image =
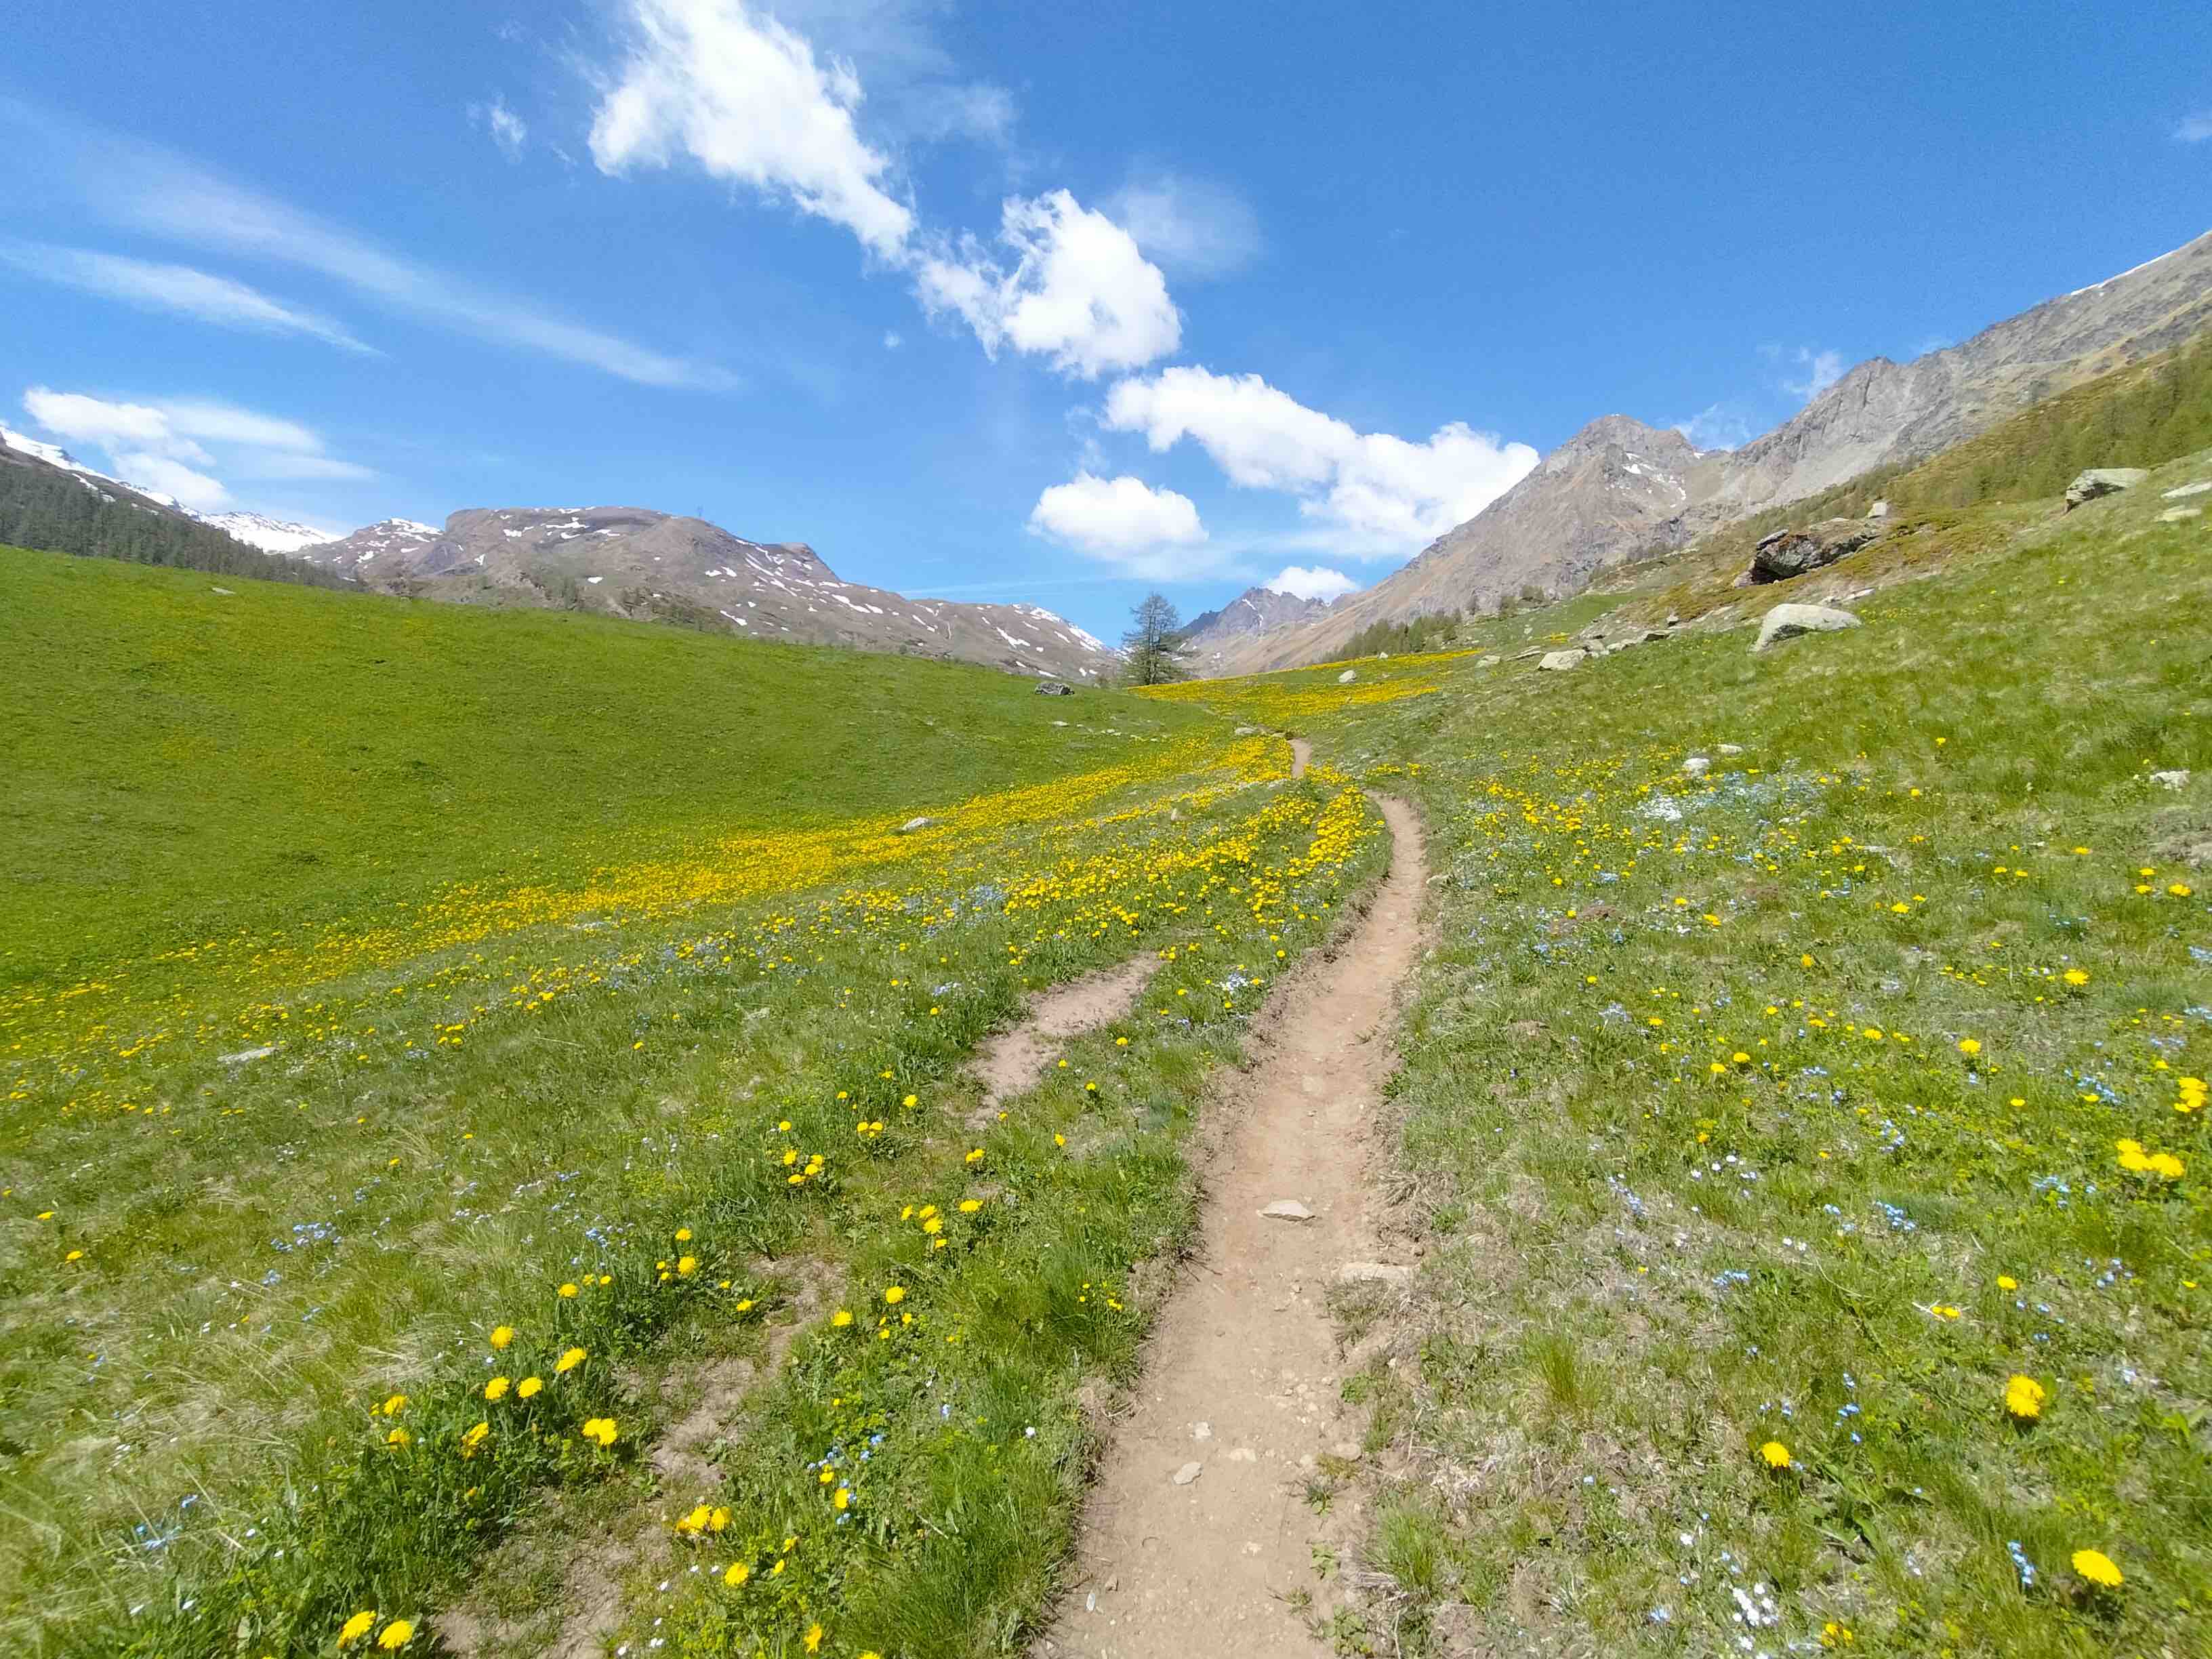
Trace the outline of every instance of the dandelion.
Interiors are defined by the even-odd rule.
[[[565,1299],[572,1299],[580,1294],[579,1286],[572,1282],[564,1283],[558,1287],[558,1295]]]
[[[886,1288],[884,1292],[884,1300],[890,1304],[896,1304],[903,1300],[907,1293],[904,1286],[895,1285]]]
[[[410,1620],[402,1619],[394,1620],[386,1626],[378,1638],[378,1647],[388,1651],[395,1651],[407,1645],[413,1637],[415,1627]]]
[[[483,1441],[489,1436],[490,1429],[488,1421],[481,1421],[464,1433],[459,1443],[461,1455],[465,1458],[472,1456]]]
[[[678,1229],[674,1235],[675,1243],[689,1243],[693,1237],[693,1232],[688,1226]]]
[[[525,1377],[517,1386],[516,1392],[519,1399],[528,1400],[536,1396],[543,1389],[542,1379],[536,1376]]]
[[[617,1421],[611,1418],[593,1418],[586,1420],[580,1431],[583,1437],[594,1442],[603,1449],[611,1448],[617,1437]]]
[[[403,1449],[411,1443],[413,1437],[409,1431],[403,1426],[394,1426],[386,1436],[386,1445],[396,1449]]]
[[[958,1206],[961,1213],[972,1214],[979,1211],[981,1206],[981,1200],[971,1198],[962,1201]]]
[[[2007,1291],[2016,1291],[2019,1287],[2019,1281],[2009,1274],[1999,1274],[1996,1279],[1997,1287]]]
[[[2089,982],[2090,976],[2086,971],[2077,969],[2066,969],[2062,976],[2066,985],[2077,988],[2084,986]]]
[[[1957,1046],[1960,1052],[1969,1058],[1976,1057],[1981,1051],[1982,1045],[1978,1040],[1972,1038],[1966,1038],[1959,1041]]]
[[[854,1316],[849,1310],[840,1309],[833,1315],[831,1322],[834,1328],[843,1328],[850,1326],[854,1321]]]
[[[1785,1470],[1792,1467],[1792,1455],[1788,1447],[1778,1441],[1770,1440],[1759,1448],[1759,1454],[1768,1468],[1776,1471]]]
[[[338,1647],[344,1648],[368,1633],[374,1626],[378,1614],[373,1610],[365,1610],[356,1613],[347,1620],[341,1627],[337,1640]]]
[[[2011,1416],[2021,1421],[2032,1421],[2040,1417],[2048,1391],[2035,1379],[2023,1374],[2014,1374],[2008,1379],[2004,1394],[2005,1408]]]
[[[502,1324],[495,1327],[490,1334],[489,1339],[490,1346],[496,1351],[504,1351],[513,1341],[516,1334],[513,1327]]]
[[[557,1358],[555,1367],[556,1374],[566,1374],[582,1364],[587,1357],[585,1350],[580,1347],[570,1347]]]
[[[380,1408],[382,1414],[388,1416],[395,1416],[410,1404],[410,1397],[403,1393],[396,1393],[387,1398]]]
[[[818,1651],[823,1635],[823,1627],[818,1621],[810,1626],[802,1639],[805,1650],[811,1655]]]
[[[2124,1577],[2119,1567],[2105,1553],[2094,1549],[2081,1549],[2073,1552],[2071,1562],[2075,1572],[2093,1585],[2106,1589],[2118,1588],[2124,1582]]]
[[[487,1381],[483,1389],[483,1396],[487,1401],[496,1401],[504,1397],[511,1385],[511,1380],[504,1376],[495,1376]]]
[[[723,1574],[724,1583],[733,1588],[743,1585],[751,1575],[751,1570],[748,1563],[741,1562],[732,1562]]]
[[[696,1272],[698,1264],[696,1257],[690,1255],[684,1255],[678,1260],[676,1268],[678,1277],[688,1277]]]

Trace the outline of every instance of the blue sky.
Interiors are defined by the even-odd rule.
[[[1705,8],[1119,4],[1107,9],[913,0],[544,0],[539,4],[82,3],[16,12],[0,93],[0,421],[212,508],[248,507],[333,528],[472,506],[625,504],[700,514],[753,539],[806,539],[848,579],[950,597],[1036,599],[1106,635],[1154,583],[1190,613],[1291,568],[1315,591],[1379,579],[1592,417],[1613,410],[1737,442],[1784,418],[1824,377],[1875,353],[1903,358],[2178,246],[2212,226],[2212,9],[2115,8],[2093,29],[2068,5]]]

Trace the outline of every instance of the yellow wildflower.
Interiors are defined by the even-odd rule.
[[[2048,1393],[2036,1379],[2023,1374],[2014,1374],[2008,1379],[2004,1395],[2006,1410],[2014,1418],[2025,1421],[2037,1419],[2040,1415]]]
[[[511,1380],[504,1376],[496,1376],[488,1380],[483,1389],[483,1397],[488,1401],[495,1401],[504,1397],[511,1385]]]
[[[394,1620],[386,1626],[378,1638],[378,1647],[388,1651],[395,1651],[407,1644],[411,1639],[414,1633],[414,1624],[410,1620],[402,1619]]]
[[[571,1347],[562,1354],[556,1361],[555,1369],[558,1374],[566,1374],[582,1364],[587,1357],[585,1350],[580,1347]]]
[[[348,1619],[341,1627],[337,1639],[338,1647],[343,1648],[366,1634],[375,1624],[377,1614],[373,1609],[358,1612]]]
[[[2071,1560],[2075,1571],[2092,1584],[2105,1588],[2117,1588],[2125,1581],[2119,1567],[2105,1553],[2094,1549],[2081,1549],[2073,1553]]]
[[[502,1324],[495,1328],[489,1337],[489,1344],[495,1350],[503,1351],[511,1344],[516,1334],[513,1327]]]
[[[523,1379],[517,1386],[516,1392],[519,1398],[528,1401],[543,1389],[542,1379],[534,1375]]]
[[[1779,1441],[1769,1440],[1759,1448],[1759,1454],[1769,1468],[1777,1471],[1785,1470],[1792,1466],[1792,1457],[1789,1449]]]

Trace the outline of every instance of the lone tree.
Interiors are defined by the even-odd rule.
[[[1133,627],[1122,635],[1127,659],[1127,682],[1138,685],[1161,684],[1184,678],[1188,673],[1186,659],[1192,647],[1180,634],[1181,622],[1175,606],[1161,594],[1154,591],[1133,609]]]

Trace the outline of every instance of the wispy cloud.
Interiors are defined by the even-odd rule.
[[[1132,179],[1104,204],[1105,212],[1127,230],[1145,253],[1178,276],[1212,280],[1233,273],[1258,257],[1263,244],[1256,212],[1236,191],[1213,181],[1164,172]]]
[[[0,259],[30,276],[148,309],[172,313],[222,326],[262,333],[304,335],[352,352],[383,356],[331,320],[270,296],[240,282],[187,266],[149,261],[106,252],[32,242],[0,242]]]
[[[212,511],[229,504],[233,495],[217,474],[261,480],[356,481],[377,477],[371,468],[327,454],[320,434],[297,422],[205,398],[119,399],[33,386],[22,393],[22,408],[33,422],[58,440],[99,450],[125,480],[154,488],[199,511]]]
[[[1831,349],[1819,349],[1800,346],[1788,358],[1804,370],[1802,378],[1783,380],[1782,389],[1802,399],[1809,400],[1840,380],[1849,366],[1842,352]]]
[[[66,123],[16,100],[0,97],[0,130],[13,128],[19,149],[40,148],[83,205],[111,223],[158,238],[313,271],[387,307],[477,337],[535,350],[649,386],[728,389],[736,379],[717,365],[679,358],[552,314],[526,300],[482,288],[383,246],[333,222],[256,191],[165,149]]]
[[[1671,423],[1691,444],[1700,450],[1734,449],[1748,441],[1756,433],[1751,419],[1737,406],[1717,402],[1693,416]]]
[[[495,94],[489,104],[477,102],[468,105],[467,113],[471,123],[483,127],[510,162],[520,161],[529,134],[526,124],[504,104],[503,94]]]
[[[2174,130],[2172,136],[2176,141],[2191,144],[2212,141],[2212,109],[2191,114],[2182,118]]]

